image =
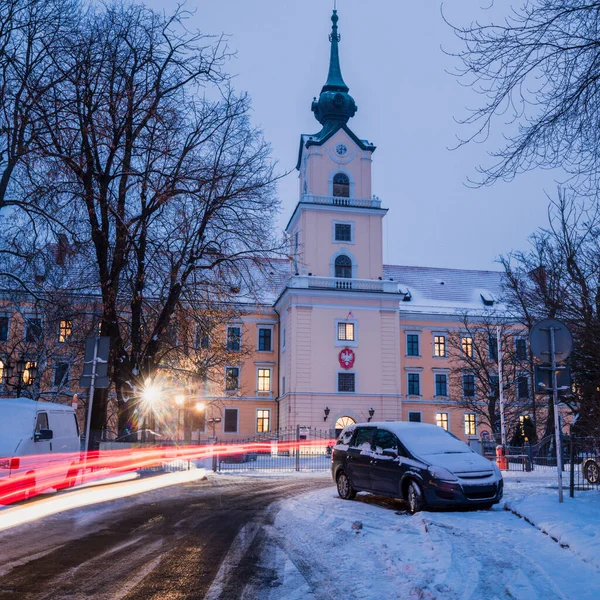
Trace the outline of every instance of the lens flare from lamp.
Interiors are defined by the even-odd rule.
[[[185,397],[182,395],[177,395],[175,398],[175,402],[178,406],[182,406],[183,405],[185,401]]]
[[[200,412],[205,409],[205,404],[202,402],[197,402],[195,406],[196,410],[199,412]]]

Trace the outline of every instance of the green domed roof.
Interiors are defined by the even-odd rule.
[[[312,109],[318,121],[327,129],[344,124],[355,115],[357,108],[355,101],[348,93],[349,89],[342,78],[339,56],[339,45],[340,38],[337,25],[338,19],[337,10],[333,10],[332,19],[332,32],[330,36],[331,47],[329,71],[327,80],[321,91],[319,99],[315,98],[312,104]]]

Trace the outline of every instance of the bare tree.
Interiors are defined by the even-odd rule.
[[[248,121],[249,103],[245,95],[237,96],[230,88],[222,68],[229,53],[222,40],[187,31],[183,24],[186,14],[179,8],[169,17],[160,16],[141,5],[113,4],[89,13],[65,45],[55,66],[61,78],[44,113],[44,131],[48,133],[41,157],[67,210],[74,245],[83,249],[91,243],[90,263],[102,301],[101,331],[111,339],[111,370],[119,403],[120,429],[124,431],[143,381],[154,372],[174,314],[217,304],[238,296],[253,279],[250,271],[261,268],[263,259],[281,246],[273,236],[273,219],[278,207],[274,194],[275,176],[268,146]],[[101,428],[106,420],[106,397],[98,399],[92,427]]]
[[[451,332],[448,338],[448,353],[453,365],[450,380],[453,399],[457,405],[476,414],[480,422],[488,426],[494,434],[500,434],[500,414],[499,391],[502,384],[505,406],[505,418],[508,436],[517,427],[520,416],[533,410],[535,406],[533,399],[529,355],[525,338],[527,332],[507,319],[504,312],[492,311],[478,316],[471,316],[465,313],[461,317],[460,330]],[[500,382],[498,363],[498,329],[500,333],[503,363],[503,376]]]
[[[462,142],[485,139],[496,122],[500,121],[507,145],[492,154],[494,161],[490,166],[482,167],[480,183],[491,183],[498,179],[510,180],[518,173],[538,167],[562,167],[570,176],[570,183],[581,194],[598,195],[600,169],[600,103],[598,94],[600,31],[600,3],[592,0],[531,0],[516,8],[509,8],[509,14],[500,24],[476,22],[466,27],[451,25],[464,47],[456,55],[463,65],[458,71],[461,82],[477,91],[485,101],[462,122],[469,126],[470,132]]]

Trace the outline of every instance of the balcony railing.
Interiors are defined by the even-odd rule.
[[[308,203],[333,206],[367,208],[381,208],[381,200],[375,196],[371,199],[351,198],[331,196],[321,196],[309,194],[304,194],[301,199],[301,203]]]
[[[399,293],[398,288],[398,283],[393,281],[371,280],[344,278],[327,277],[305,276],[292,276],[288,283],[288,287],[302,289],[321,289],[347,291],[373,292],[384,293]]]

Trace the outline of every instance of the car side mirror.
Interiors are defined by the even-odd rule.
[[[396,458],[399,456],[396,450],[391,449],[387,449],[383,451],[383,455],[392,458]]]
[[[53,438],[53,430],[47,429],[42,429],[39,431],[34,433],[34,437],[35,441],[52,440]]]

